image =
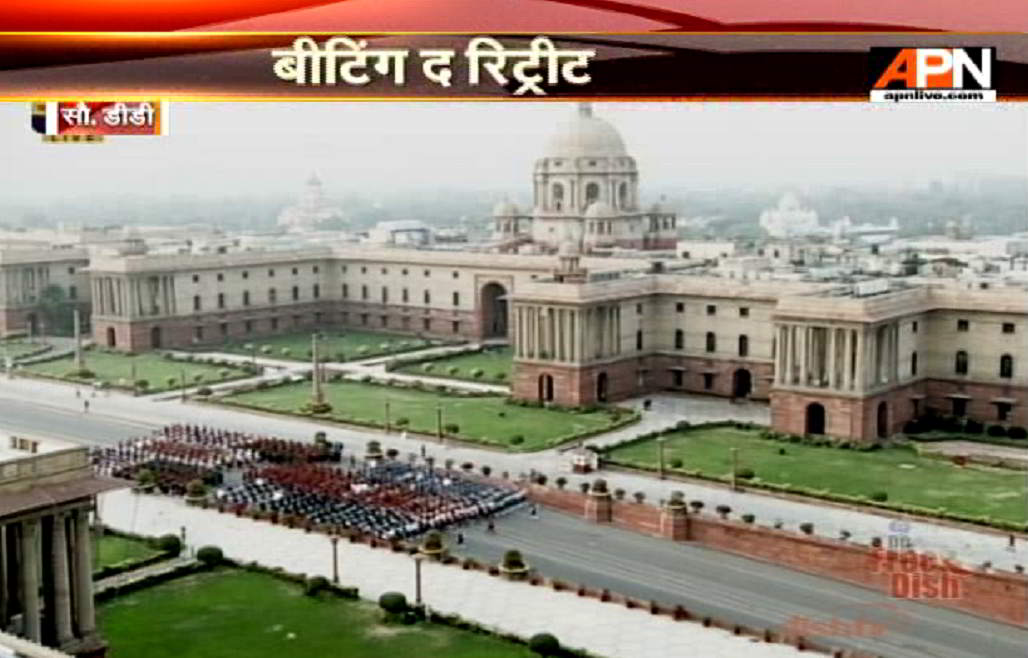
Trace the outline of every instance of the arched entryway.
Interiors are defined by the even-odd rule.
[[[887,403],[883,401],[878,404],[877,411],[876,431],[878,438],[887,438],[889,434],[888,409]]]
[[[153,327],[150,332],[150,336],[151,348],[158,349],[162,347],[162,332],[160,327]]]
[[[596,384],[596,401],[603,403],[608,402],[609,380],[607,373],[603,372],[598,374]]]
[[[114,327],[108,327],[106,330],[106,346],[112,348],[116,347],[116,333]]]
[[[491,282],[482,288],[480,295],[481,334],[483,338],[504,338],[508,336],[508,312],[507,291],[502,284]]]
[[[547,373],[539,376],[538,385],[538,389],[539,400],[543,402],[548,402],[553,400],[554,396],[554,392],[553,377]]]
[[[806,409],[806,426],[805,433],[813,435],[821,435],[825,433],[826,419],[825,408],[819,403],[810,403]]]
[[[742,368],[735,370],[733,375],[732,392],[733,398],[746,398],[752,391],[752,376],[749,370]]]

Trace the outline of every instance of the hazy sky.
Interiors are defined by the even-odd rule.
[[[168,137],[121,137],[100,145],[46,145],[30,130],[28,103],[0,103],[0,146],[6,166],[0,167],[0,194],[17,201],[128,193],[219,195],[296,193],[312,170],[322,177],[329,197],[352,193],[370,194],[424,187],[510,188],[525,200],[529,197],[531,168],[555,126],[575,112],[573,104],[558,102],[520,103],[325,103],[176,103],[172,105]],[[643,187],[707,188],[882,181],[923,181],[968,172],[1028,175],[1028,105],[1012,103],[960,105],[874,105],[862,103],[597,103],[594,112],[615,124],[639,165]]]

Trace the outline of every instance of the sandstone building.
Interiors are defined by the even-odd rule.
[[[0,630],[78,657],[95,657],[104,655],[105,646],[97,631],[93,598],[93,564],[89,517],[95,494],[123,486],[122,482],[95,477],[84,447],[60,447],[48,442],[14,436],[4,436],[0,451],[0,616]]]

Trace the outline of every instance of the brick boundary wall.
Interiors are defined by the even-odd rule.
[[[704,546],[772,563],[799,571],[843,581],[889,594],[891,590],[891,574],[875,568],[878,561],[876,549],[822,537],[810,536],[734,521],[726,521],[710,516],[689,513],[687,517],[685,539]],[[940,606],[1019,626],[1028,626],[1028,576],[1006,572],[973,571],[969,569],[961,578],[961,597],[954,599],[917,599],[923,603]],[[647,504],[613,501],[611,522],[614,526],[648,535],[669,538],[666,510]],[[566,513],[592,520],[586,505],[587,496],[575,491],[562,491],[532,484],[525,490],[531,500]]]

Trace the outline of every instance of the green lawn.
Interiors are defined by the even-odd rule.
[[[864,452],[827,447],[815,447],[761,439],[755,430],[743,430],[732,427],[710,427],[669,434],[665,444],[665,465],[676,459],[683,460],[682,468],[714,475],[730,475],[732,466],[731,447],[738,448],[738,468],[752,468],[761,481],[780,484],[786,483],[848,495],[869,495],[877,491],[887,492],[889,503],[901,503],[930,508],[944,508],[953,513],[1022,522],[1028,520],[1025,505],[1026,473],[969,466],[961,469],[947,461],[920,457],[910,449],[893,448]],[[607,456],[620,463],[646,468],[657,468],[657,444],[651,440],[612,449]],[[778,454],[784,447],[786,455]]]
[[[104,535],[98,542],[95,559],[96,567],[105,567],[128,560],[137,560],[155,555],[159,552],[140,541],[112,535]]]
[[[169,360],[154,352],[143,353],[135,356],[90,350],[85,355],[85,367],[94,373],[95,377],[87,379],[71,375],[74,369],[74,358],[70,356],[64,358],[31,364],[24,367],[22,371],[84,383],[103,381],[120,388],[131,388],[133,365],[135,365],[135,379],[149,382],[148,392],[158,392],[182,388],[181,378],[184,373],[188,386],[197,385],[196,375],[203,375],[202,383],[211,384],[248,376],[243,370],[234,367]],[[169,384],[168,377],[175,377],[175,382]]]
[[[362,359],[412,350],[432,346],[432,342],[424,339],[373,332],[332,329],[321,331],[322,337],[319,343],[319,354],[323,360],[336,362]],[[253,350],[247,345],[255,346],[258,356],[303,361],[310,360],[311,342],[311,332],[299,332],[259,338],[249,341],[229,343],[221,349],[228,352],[247,355],[253,354]]]
[[[287,656],[337,658],[405,657],[418,658],[530,658],[533,654],[524,646],[489,636],[426,623],[407,626],[382,624],[380,611],[373,604],[332,598],[303,596],[299,585],[281,581],[270,576],[242,571],[222,569],[186,577],[118,597],[98,606],[99,624],[114,656],[126,658],[282,658]]]
[[[455,435],[462,439],[501,446],[520,451],[540,450],[569,440],[575,434],[610,427],[613,415],[606,411],[576,413],[566,410],[508,405],[504,396],[462,397],[434,392],[347,381],[324,384],[325,399],[333,406],[333,411],[323,417],[343,422],[353,421],[359,424],[384,425],[386,399],[390,405],[390,418],[393,426],[400,417],[409,419],[408,430],[434,434],[437,428],[437,406],[442,405],[443,425],[454,423],[460,427]],[[228,401],[266,410],[294,412],[310,399],[311,387],[310,383],[298,383],[264,390],[241,393],[229,397]],[[510,439],[519,434],[525,439],[520,444],[512,445]]]
[[[511,347],[500,347],[479,352],[457,355],[452,357],[411,364],[401,367],[397,371],[411,374],[450,378],[496,384],[505,384],[510,381],[513,367],[513,353]],[[483,375],[476,379],[472,374],[477,370],[483,370]],[[502,373],[502,377],[497,376]],[[457,369],[454,373],[453,368]]]
[[[40,342],[30,342],[24,339],[9,339],[0,341],[0,362],[6,355],[15,360],[24,355],[39,352],[47,346]]]

